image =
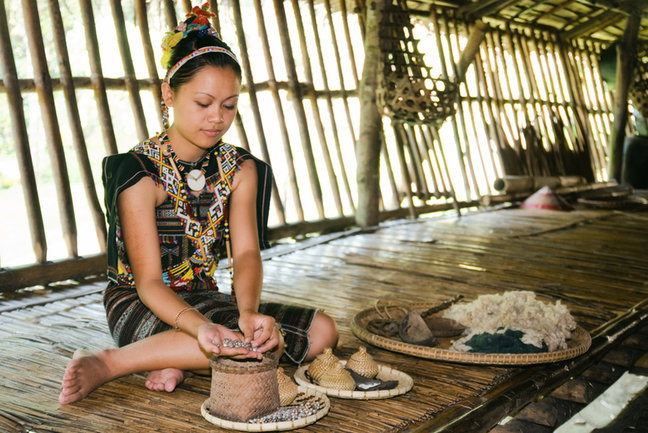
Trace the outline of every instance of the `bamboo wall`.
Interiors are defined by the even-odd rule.
[[[21,5],[0,3],[0,49],[3,81],[0,90],[0,107],[10,121],[0,121],[0,145],[12,151],[1,155],[2,166],[17,165],[19,175],[4,174],[0,181],[14,180],[13,190],[21,190],[22,203],[2,191],[0,265],[10,267],[99,255],[106,249],[99,164],[104,155],[126,150],[162,128],[158,107],[160,81],[164,73],[159,66],[159,42],[164,31],[182,17],[191,6],[189,0],[51,0],[44,2],[22,0]],[[466,204],[491,193],[494,180],[504,174],[581,174],[591,181],[607,179],[605,149],[611,125],[611,99],[598,74],[597,54],[605,47],[593,40],[563,41],[545,30],[491,26],[461,89],[457,112],[441,126],[396,124],[385,117],[381,163],[381,210],[386,216],[403,216],[452,207],[453,200]],[[238,55],[242,65],[244,87],[235,124],[225,139],[248,149],[272,164],[276,175],[271,213],[271,236],[276,238],[339,228],[352,224],[356,201],[354,144],[357,139],[359,68],[363,62],[362,16],[346,9],[347,4],[313,0],[231,1],[213,4],[215,26]],[[429,61],[441,77],[455,77],[456,64],[472,26],[455,19],[453,10],[434,7],[429,16],[414,18]],[[85,59],[76,73],[69,59]],[[44,171],[54,187],[44,188]]]

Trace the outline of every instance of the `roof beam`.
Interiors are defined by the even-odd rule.
[[[615,11],[607,10],[595,18],[584,22],[576,26],[569,30],[562,33],[563,37],[569,39],[591,34],[599,30],[616,23],[626,18],[626,15]]]

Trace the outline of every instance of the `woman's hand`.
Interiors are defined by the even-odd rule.
[[[263,353],[276,347],[279,343],[281,339],[281,335],[273,317],[268,316],[255,312],[242,312],[239,318],[239,327],[244,335],[245,341],[250,343],[252,347],[257,348],[258,353]]]
[[[226,347],[224,343],[225,339],[242,341],[243,337],[240,333],[229,329],[221,325],[210,323],[205,323],[199,327],[197,338],[199,345],[204,352],[210,354],[222,357],[231,357],[239,359],[248,358],[262,359],[262,355],[261,351],[249,350],[244,347]]]

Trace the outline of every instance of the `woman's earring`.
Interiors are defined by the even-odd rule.
[[[166,131],[169,127],[169,119],[168,108],[164,100],[164,98],[161,98],[160,105],[161,112],[162,114],[162,119],[163,127]]]

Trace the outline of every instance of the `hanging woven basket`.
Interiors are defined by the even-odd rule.
[[[422,55],[417,48],[419,41],[413,38],[413,26],[406,8],[401,0],[394,0],[383,13],[380,25],[380,44],[383,69],[378,81],[377,96],[377,104],[393,121],[421,124],[440,124],[449,116],[455,113],[458,88],[457,83],[444,79],[431,77],[431,67],[426,66]]]

